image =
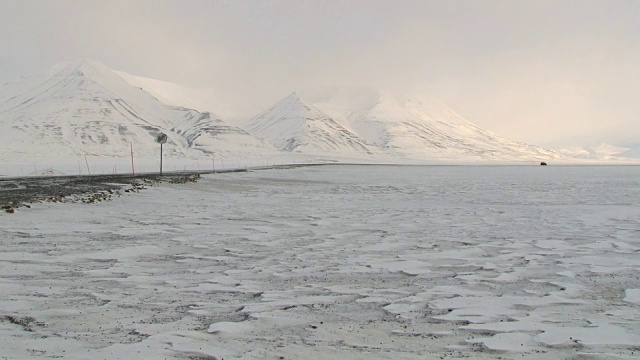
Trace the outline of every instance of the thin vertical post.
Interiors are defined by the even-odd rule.
[[[161,144],[160,159],[160,175],[162,175],[162,162],[163,158],[162,153],[163,149],[163,145],[161,142],[160,146]]]
[[[89,175],[91,175],[91,173],[88,163],[87,158],[85,153],[84,157],[87,169]]]
[[[132,175],[135,175],[134,163],[134,159],[133,152],[132,143],[130,143],[131,151],[131,161]]]

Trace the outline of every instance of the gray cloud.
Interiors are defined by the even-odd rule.
[[[91,0],[23,1],[0,0],[0,49],[0,80],[9,80],[62,60],[88,57],[102,61],[110,67],[136,74],[196,87],[213,86],[242,113],[249,114],[304,86],[339,84],[364,84],[440,98],[473,122],[514,139],[544,145],[580,145],[606,142],[625,144],[640,142],[640,103],[634,99],[640,88],[640,21],[640,2],[616,0],[514,1],[337,0],[321,1],[199,1]]]

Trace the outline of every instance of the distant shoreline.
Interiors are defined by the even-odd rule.
[[[176,183],[197,182],[201,175],[211,174],[230,173],[276,169],[290,169],[303,167],[324,166],[388,166],[409,167],[414,166],[425,167],[460,167],[467,166],[490,167],[519,166],[540,166],[534,163],[528,164],[398,164],[344,163],[308,163],[304,164],[277,165],[218,170],[196,171],[176,171],[163,173],[121,174],[71,175],[26,176],[18,177],[0,177],[0,212],[12,213],[18,208],[29,208],[31,203],[44,202],[78,202],[91,203],[108,200],[114,195],[120,195],[124,192],[135,192],[160,183]],[[590,166],[605,167],[613,167],[640,166],[635,164],[550,164],[550,167],[586,167]]]
[[[251,170],[278,169],[285,169],[310,166],[326,165],[328,164],[294,164],[292,165],[280,165],[260,167],[201,171],[184,171],[166,172],[161,175],[159,173],[121,174],[71,175],[26,176],[18,177],[0,177],[0,210],[4,213],[13,213],[18,208],[29,208],[31,203],[42,202],[76,202],[93,203],[108,200],[114,195],[119,195],[125,192],[136,192],[160,183],[179,183],[196,182],[203,174],[228,173],[245,172]]]

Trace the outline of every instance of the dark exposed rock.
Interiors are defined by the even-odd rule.
[[[200,177],[199,173],[176,173],[174,174],[165,174],[161,176],[157,174],[131,175],[111,175],[31,177],[4,179],[0,179],[0,187],[6,188],[10,187],[11,191],[0,191],[0,209],[7,213],[14,213],[16,208],[23,207],[30,207],[27,203],[42,202],[80,202],[90,204],[109,200],[114,196],[119,195],[123,192],[138,192],[156,184],[160,182],[179,183],[197,182]]]

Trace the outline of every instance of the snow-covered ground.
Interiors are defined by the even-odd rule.
[[[126,359],[131,358],[240,359],[391,359],[472,358],[587,359],[638,358],[640,342],[640,167],[588,166],[354,166],[340,165],[208,175],[197,184],[163,185],[98,204],[42,204],[0,216],[0,358]]]

